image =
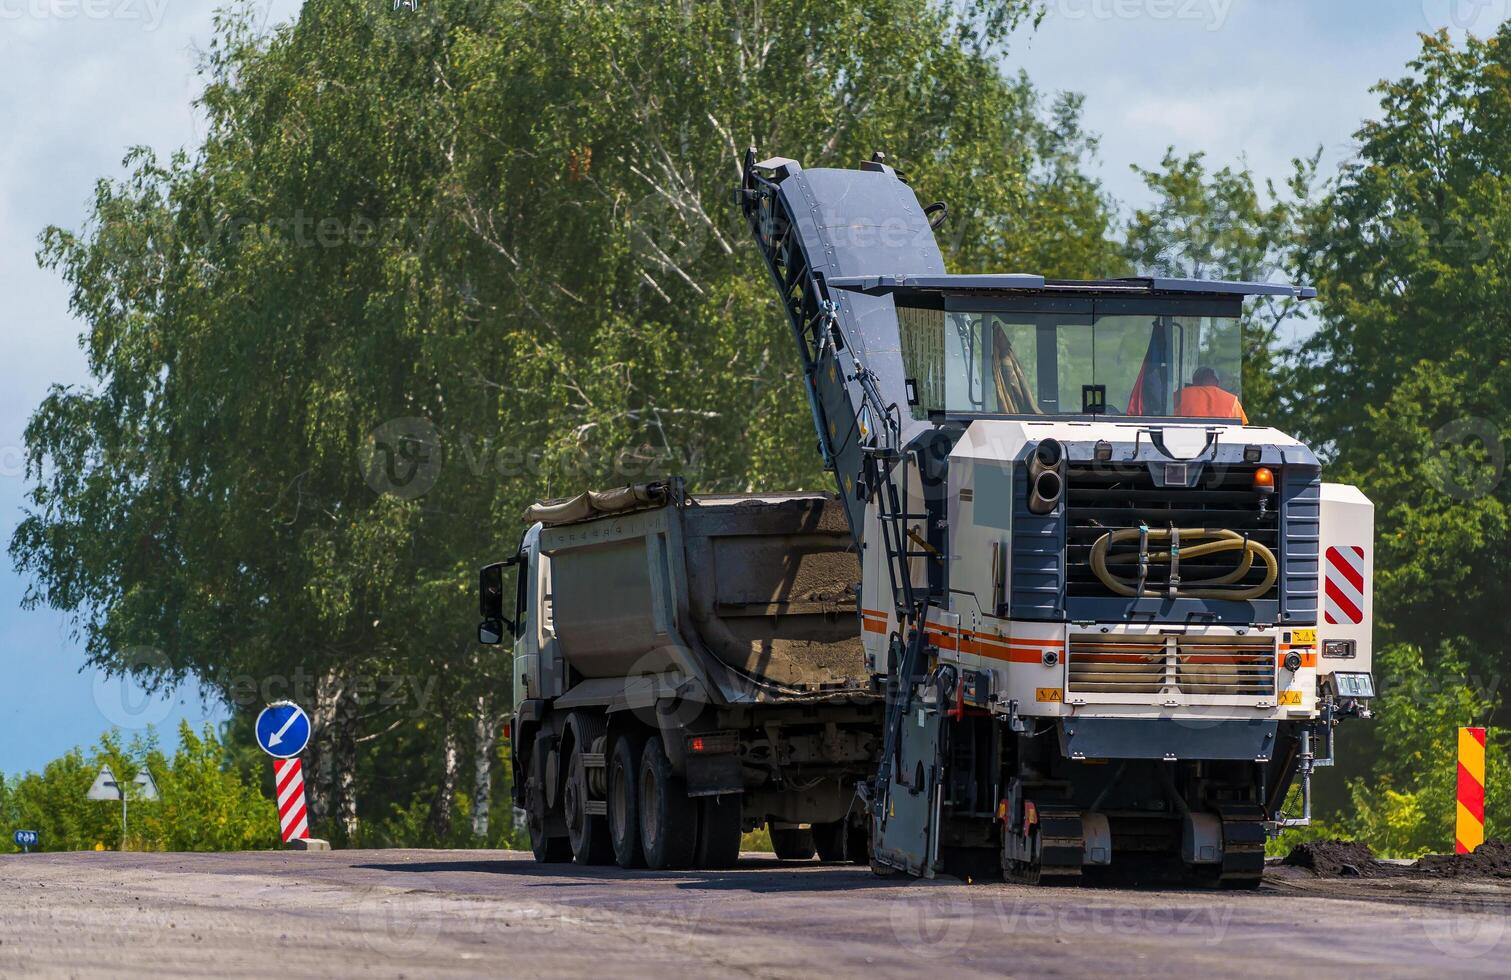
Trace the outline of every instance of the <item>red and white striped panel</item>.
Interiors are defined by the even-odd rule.
[[[299,759],[274,759],[276,793],[281,827],[282,839],[285,843],[297,839],[309,839],[304,779]]]
[[[1358,625],[1364,618],[1365,568],[1365,556],[1362,547],[1348,546],[1344,547],[1329,547],[1326,552],[1325,573],[1325,620],[1327,624],[1344,625]]]

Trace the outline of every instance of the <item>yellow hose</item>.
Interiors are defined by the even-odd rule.
[[[1187,559],[1230,551],[1242,551],[1242,556],[1234,570],[1218,577],[1184,580],[1179,586],[1178,597],[1244,601],[1263,597],[1278,579],[1278,564],[1272,550],[1229,529],[1186,528],[1178,530],[1181,543],[1180,558]],[[1111,545],[1130,540],[1139,540],[1140,529],[1121,529],[1105,534],[1095,542],[1090,557],[1091,565],[1099,580],[1116,594],[1128,597],[1161,597],[1162,591],[1145,588],[1140,593],[1137,579],[1121,578],[1108,568],[1109,563],[1137,562],[1138,554],[1107,555]],[[1231,588],[1248,574],[1256,557],[1266,565],[1265,578],[1254,586]],[[1172,530],[1149,528],[1146,533],[1150,542],[1169,542],[1172,538]],[[1171,555],[1168,547],[1160,551],[1149,550],[1148,556],[1151,562],[1170,562]],[[1186,547],[1187,542],[1202,542]]]

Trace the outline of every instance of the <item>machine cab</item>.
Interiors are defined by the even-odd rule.
[[[1046,283],[1042,289],[1017,291],[964,288],[900,288],[894,296],[912,417],[921,421],[946,417],[1018,416],[1028,417],[1083,416],[1183,419],[1248,423],[1242,404],[1241,296],[1178,290],[1146,290],[1122,281]],[[935,277],[939,280],[974,279],[985,277]]]

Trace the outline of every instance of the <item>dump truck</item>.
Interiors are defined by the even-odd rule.
[[[537,860],[658,868],[724,868],[737,860],[743,833],[765,825],[779,858],[865,861],[868,820],[857,804],[857,784],[874,775],[881,746],[883,707],[866,667],[857,622],[857,555],[843,508],[833,494],[694,495],[677,479],[539,503],[525,515],[529,524],[514,555],[480,570],[480,642],[512,645],[515,701],[511,724],[514,796]]]
[[[981,874],[998,870],[1015,881],[1066,881],[1123,871],[1246,889],[1260,884],[1267,835],[1309,821],[1313,770],[1332,763],[1335,726],[1370,712],[1373,507],[1356,488],[1322,481],[1319,459],[1306,445],[1271,427],[1248,424],[1241,402],[1244,302],[1310,300],[1316,291],[1287,284],[1146,277],[1075,281],[1028,273],[948,274],[933,232],[948,215],[944,203],[924,204],[881,154],[856,169],[805,168],[790,158],[759,160],[747,153],[738,198],[787,316],[821,453],[854,543],[861,585],[856,621],[872,686],[887,700],[877,771],[857,785],[869,817],[871,862],[878,872]]]

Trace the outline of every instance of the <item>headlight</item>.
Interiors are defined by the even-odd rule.
[[[1322,678],[1325,690],[1341,698],[1357,698],[1366,699],[1376,697],[1371,673],[1366,672],[1334,672]]]

